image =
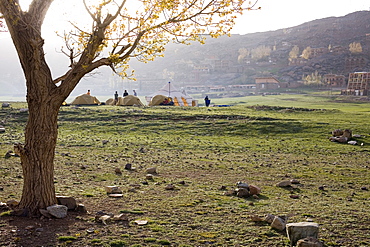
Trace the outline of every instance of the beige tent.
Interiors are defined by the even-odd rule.
[[[83,94],[76,97],[71,104],[74,105],[99,105],[101,102],[94,96],[92,96],[87,94]]]
[[[128,95],[128,96],[118,98],[118,102],[116,102],[116,105],[113,98],[108,99],[106,102],[107,105],[127,106],[144,106],[144,105],[140,100],[138,97],[132,95]]]
[[[166,100],[164,99],[168,99],[169,97],[162,95],[157,95],[153,97],[152,97],[148,105],[150,106],[154,106],[161,105],[161,103],[162,103]]]

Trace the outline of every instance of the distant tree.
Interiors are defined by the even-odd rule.
[[[302,52],[302,58],[306,59],[310,59],[312,52],[312,51],[311,47],[306,47]]]
[[[363,50],[362,49],[361,43],[357,42],[352,42],[354,43],[349,44],[349,51],[354,54],[362,53]]]
[[[261,45],[263,46],[259,46],[256,48],[251,50],[251,55],[252,59],[257,60],[257,61],[270,56],[271,52],[271,48],[269,46]]]
[[[238,50],[239,54],[238,59],[238,63],[241,63],[244,59],[250,55],[250,51],[247,49],[245,48],[241,48]]]
[[[318,71],[313,72],[315,73],[311,73],[311,75],[307,75],[307,76],[303,78],[304,82],[305,85],[312,86],[319,86],[324,85],[324,82],[322,81],[322,77],[318,72]]]
[[[245,9],[251,9],[255,5],[243,8],[244,0],[166,0],[136,1],[141,7],[127,5],[125,0],[83,0],[75,1],[83,3],[91,21],[90,29],[85,29],[74,24],[74,30],[64,36],[67,48],[64,52],[70,58],[70,65],[66,69],[66,73],[58,78],[53,78],[50,68],[45,58],[44,41],[42,34],[42,26],[46,15],[53,0],[32,0],[28,10],[23,10],[19,0],[0,0],[0,15],[5,21],[17,52],[26,81],[29,114],[25,132],[25,145],[18,144],[15,148],[20,157],[24,179],[22,197],[18,207],[24,214],[33,215],[39,214],[39,210],[57,203],[54,185],[54,158],[58,132],[57,123],[59,108],[85,75],[103,66],[107,66],[122,76],[126,76],[129,58],[136,58],[140,61],[147,62],[158,56],[162,56],[166,44],[170,42],[187,43],[194,41],[204,42],[204,33],[214,38],[230,33],[238,14],[242,14]],[[65,1],[64,4],[70,5],[73,1]]]
[[[299,54],[299,48],[296,44],[289,53],[289,60],[295,59],[298,58]]]

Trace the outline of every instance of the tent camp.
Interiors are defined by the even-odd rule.
[[[107,105],[127,106],[144,106],[144,105],[137,96],[129,95],[124,97],[119,97],[115,105],[115,103],[113,98],[108,99],[106,102]]]
[[[169,97],[172,98],[173,102],[175,106],[192,106],[192,101],[193,101],[192,97],[174,87],[171,82],[167,82],[163,87],[153,94],[145,97],[148,104],[150,106],[160,105],[160,103],[162,103],[164,99]]]
[[[72,101],[71,105],[99,105],[101,102],[94,96],[92,96],[87,94],[83,94],[78,96]]]

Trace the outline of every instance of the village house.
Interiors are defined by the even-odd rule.
[[[322,81],[327,85],[334,87],[344,87],[346,83],[345,76],[343,75],[329,74],[325,74],[323,77]]]
[[[256,88],[258,90],[274,90],[280,88],[280,81],[278,80],[274,77],[257,77],[259,78],[255,78]]]
[[[349,76],[347,89],[341,91],[342,96],[343,95],[347,95],[364,96],[369,95],[370,85],[370,72],[356,72],[354,73],[350,73]]]

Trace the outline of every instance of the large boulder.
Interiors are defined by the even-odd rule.
[[[292,223],[286,224],[286,227],[287,235],[290,241],[290,246],[294,246],[297,244],[298,240],[303,239],[308,237],[312,237],[316,239],[318,238],[319,226],[319,224],[311,222],[300,222],[296,223]]]

